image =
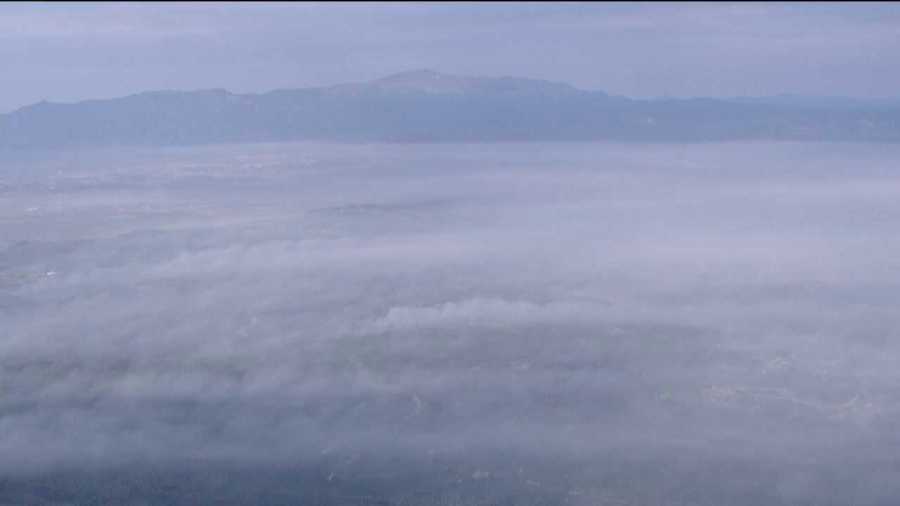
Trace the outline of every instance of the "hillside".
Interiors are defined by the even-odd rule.
[[[171,145],[314,139],[356,141],[581,141],[604,140],[633,141],[712,141],[733,140],[900,141],[900,104],[893,102],[803,98],[675,99],[638,100],[578,89],[562,83],[508,77],[485,78],[448,75],[419,69],[368,82],[317,88],[277,90],[260,94],[235,94],[221,89],[193,91],[154,91],[118,98],[70,103],[38,103],[0,116],[0,147],[9,148],[115,145]]]

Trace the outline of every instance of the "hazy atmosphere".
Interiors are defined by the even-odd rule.
[[[455,74],[497,76],[509,75],[568,82],[581,88],[635,97],[765,96],[785,93],[832,96],[900,98],[900,67],[894,63],[900,51],[900,5],[893,3],[518,3],[365,3],[334,5],[318,3],[167,3],[60,4],[42,3],[7,4],[0,7],[0,59],[3,63],[1,113],[42,100],[71,101],[119,96],[149,90],[223,88],[242,93],[370,80],[417,67]]]
[[[900,502],[900,312],[900,105],[893,54],[900,54],[900,11],[892,4],[199,4],[0,5],[0,56],[8,62],[0,102],[0,133],[0,505],[258,505],[891,506]]]

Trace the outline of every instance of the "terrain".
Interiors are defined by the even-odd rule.
[[[119,148],[2,154],[0,186],[0,504],[217,504],[818,505],[891,505],[900,497],[897,276],[900,271],[898,146],[891,144],[763,143],[654,144],[606,143],[410,144],[298,142],[159,148]]]
[[[367,82],[315,88],[277,90],[259,94],[235,94],[222,89],[190,91],[152,91],[119,98],[71,103],[40,102],[0,116],[0,149],[32,149],[83,146],[153,146],[310,140],[422,142],[573,141],[700,142],[746,140],[900,142],[900,105],[899,101],[787,96],[725,99],[635,99],[579,89],[563,83],[509,77],[497,78],[457,76],[419,69]]]

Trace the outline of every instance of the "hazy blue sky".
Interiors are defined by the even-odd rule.
[[[370,79],[413,68],[430,68],[444,72],[480,75],[512,75],[566,81],[578,86],[632,96],[719,96],[791,93],[879,97],[900,95],[900,4],[588,4],[267,4],[30,4],[0,5],[0,60],[3,64],[0,112],[44,99],[58,101],[116,96],[151,89],[225,88],[242,93]]]

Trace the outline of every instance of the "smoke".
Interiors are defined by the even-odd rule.
[[[353,145],[300,143],[4,156],[0,196],[0,452],[0,499],[41,504],[78,496],[86,488],[113,501],[179,502],[186,492],[145,491],[132,480],[121,494],[109,485],[123,473],[153,474],[176,489],[194,471],[199,497],[236,499],[242,490],[274,505],[276,489],[336,503],[358,487],[395,503],[424,488],[444,497],[583,504],[888,504],[896,494],[897,395],[898,261],[896,147],[793,144],[627,145]],[[76,489],[66,477],[75,467],[91,473]],[[243,469],[237,477],[212,484],[224,469]],[[48,483],[58,496],[40,496],[38,483]]]

